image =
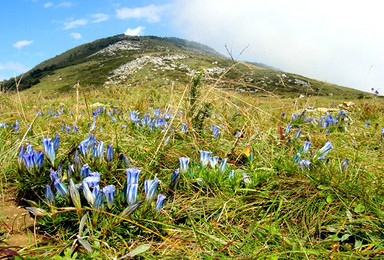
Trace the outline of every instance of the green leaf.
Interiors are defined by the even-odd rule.
[[[92,253],[92,249],[91,246],[88,241],[87,241],[83,239],[79,238],[78,241],[88,252]]]
[[[79,231],[79,236],[82,236],[80,235],[84,232],[83,231],[85,224],[88,214],[87,212],[82,218],[80,222]]]
[[[355,244],[354,245],[355,249],[357,249],[361,248],[363,244],[362,240],[355,240]]]
[[[358,213],[362,213],[366,210],[365,209],[364,205],[360,204],[358,204],[354,209],[355,212]]]
[[[143,244],[145,245],[141,245],[136,248],[124,256],[125,257],[132,257],[140,254],[145,252],[146,251],[150,249],[151,245],[149,244]]]
[[[341,237],[341,240],[342,242],[348,239],[348,238],[352,235],[347,233],[345,234]]]
[[[352,215],[351,211],[347,210],[346,213],[347,216],[349,221],[352,221]]]
[[[327,203],[331,203],[334,199],[332,195],[333,194],[329,194],[326,199]]]

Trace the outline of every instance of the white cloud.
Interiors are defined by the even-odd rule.
[[[377,88],[384,83],[384,47],[384,34],[380,34],[381,26],[384,22],[380,1],[368,0],[363,4],[359,2],[325,0],[316,2],[304,0],[293,0],[289,1],[277,0],[266,1],[262,0],[206,0],[180,0],[175,2],[172,17],[174,27],[183,37],[210,45],[220,51],[225,53],[225,43],[233,47],[235,58],[245,46],[249,45],[248,49],[242,54],[241,59],[265,63],[292,72],[319,79],[368,91],[372,87]]]
[[[98,23],[106,21],[109,19],[109,15],[102,13],[96,13],[98,14],[94,14],[90,16],[95,20],[92,20],[92,23]]]
[[[53,6],[53,3],[51,2],[46,2],[43,6],[45,7],[43,8],[48,8]]]
[[[5,63],[0,63],[0,70],[14,71],[18,73],[22,73],[28,71],[29,69],[29,68],[22,64],[17,62],[7,62]]]
[[[71,2],[63,1],[65,2],[61,2],[55,5],[54,4],[53,2],[47,2],[43,5],[45,9],[46,8],[53,7],[61,8],[59,7],[69,8],[73,6],[73,3]]]
[[[69,22],[65,22],[64,25],[64,29],[66,30],[79,27],[80,26],[86,25],[88,22],[88,20],[86,19],[76,19],[78,20],[74,20]]]
[[[13,43],[13,47],[18,48],[16,49],[21,49],[21,48],[29,45],[33,43],[35,41],[23,40],[21,41],[19,41],[14,44]]]
[[[73,6],[73,3],[71,2],[65,1],[60,3],[56,6],[58,7],[62,7],[69,8]]]
[[[149,22],[159,22],[163,13],[168,7],[167,5],[157,6],[152,4],[147,6],[138,8],[125,8],[117,9],[116,12],[118,18],[123,19],[129,19],[134,18],[141,19],[145,19]]]
[[[70,34],[72,38],[77,39],[81,39],[82,37],[83,36],[79,33],[73,32]]]
[[[133,29],[129,28],[126,30],[124,34],[127,35],[135,36],[140,35],[142,35],[144,31],[145,27],[141,26],[138,27]]]

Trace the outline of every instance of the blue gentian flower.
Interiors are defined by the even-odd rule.
[[[336,115],[333,120],[333,124],[336,125],[338,124],[338,118]]]
[[[188,125],[186,123],[182,123],[181,126],[181,132],[184,133],[188,130]]]
[[[84,158],[85,156],[86,158],[87,151],[86,147],[87,149],[87,147],[85,143],[80,143],[78,147],[80,151],[80,152]]]
[[[211,168],[215,168],[218,163],[219,157],[217,156],[213,156],[215,157],[209,157],[209,163],[211,167]]]
[[[175,169],[172,174],[171,176],[170,189],[172,189],[173,190],[176,185],[178,180],[179,180],[180,174],[180,173],[179,169]]]
[[[20,166],[24,161],[23,157],[24,151],[24,145],[21,145],[19,149],[18,158],[18,162]]]
[[[36,153],[33,149],[32,145],[28,144],[26,148],[26,153]]]
[[[149,114],[145,114],[142,119],[141,122],[143,126],[148,126],[150,124],[151,120],[150,116]]]
[[[113,149],[112,145],[107,145],[106,159],[108,163],[109,162],[113,160]]]
[[[24,163],[28,171],[29,171],[33,170],[35,165],[34,162],[34,153],[30,152],[27,152],[23,154]]]
[[[179,158],[180,166],[180,173],[182,174],[186,174],[188,171],[188,167],[190,159],[187,157],[181,157]]]
[[[329,114],[326,120],[325,119],[326,126],[331,126],[333,123],[333,117],[330,115]]]
[[[167,128],[168,124],[163,118],[157,118],[159,119],[155,119],[154,118],[153,123],[156,128],[161,130]]]
[[[90,175],[92,174],[91,172],[89,177],[84,178],[83,182],[86,182],[90,188],[94,188],[98,186],[100,181],[100,175],[97,173],[98,174],[92,173],[96,175],[92,176]]]
[[[166,196],[162,194],[158,194],[157,199],[155,206],[155,208],[156,212],[160,213],[166,198]]]
[[[88,164],[84,164],[81,168],[80,173],[80,178],[83,179],[89,176],[89,174],[91,171],[89,168]]]
[[[60,179],[60,177],[56,171],[54,171],[51,167],[50,172],[50,179],[53,181],[57,179]]]
[[[37,154],[35,162],[35,167],[39,169],[43,166],[44,156],[43,152],[41,151],[40,150]]]
[[[104,194],[105,195],[108,207],[111,208],[113,204],[115,197],[115,191],[116,189],[114,185],[108,185],[102,189],[102,191]]]
[[[159,118],[161,114],[160,111],[160,109],[158,108],[156,108],[154,115],[156,118]]]
[[[120,154],[119,158],[125,168],[130,167],[131,164],[129,160],[125,155],[126,154]]]
[[[23,153],[23,145],[22,148],[20,148],[19,152],[19,156],[23,156],[20,158],[18,158],[19,162],[24,162],[24,164],[26,167],[28,171],[32,171],[32,170],[41,168],[43,164],[43,160],[44,156],[41,151],[38,154],[34,149],[33,151],[32,145],[27,145],[26,151],[27,152]]]
[[[60,139],[59,135],[56,135],[53,141],[53,146],[56,153],[57,153],[58,149],[59,149]]]
[[[200,163],[201,167],[206,167],[209,162],[209,158],[212,153],[212,152],[200,150]]]
[[[43,138],[42,141],[44,149],[44,153],[50,162],[51,162],[52,166],[54,166],[54,163],[56,155],[56,151],[54,145],[54,144],[51,140],[51,138]]]
[[[94,147],[96,143],[96,139],[94,135],[93,134],[89,134],[89,136],[80,143],[78,147],[83,157],[90,156],[93,154]]]
[[[300,129],[298,129],[296,133],[294,138],[297,139],[300,137],[302,130]]]
[[[312,143],[308,141],[305,141],[304,143],[303,154],[307,154],[309,150],[311,145],[312,145]]]
[[[98,191],[96,195],[95,194],[95,198],[94,203],[92,207],[95,209],[101,210],[103,207],[103,193],[99,191]]]
[[[349,163],[349,158],[346,158],[341,164],[341,169],[342,171],[346,171],[348,169]]]
[[[235,178],[234,173],[236,172],[232,169],[233,170],[230,170],[228,177],[230,180],[234,179]]]
[[[55,198],[50,185],[46,185],[45,188],[45,198],[47,202],[49,205],[53,205],[54,203]]]
[[[140,170],[136,168],[128,168],[127,170],[126,168],[127,176],[127,193],[126,195],[128,204],[131,205],[135,203],[137,198],[138,183],[139,177],[141,170]]]
[[[303,170],[308,169],[309,169],[310,163],[312,163],[308,160],[301,160],[299,163],[300,166]]]
[[[145,190],[145,194],[146,196],[145,201],[147,202],[151,202],[155,197],[157,191],[158,185],[161,182],[156,178],[153,180],[145,180],[144,184]]]
[[[129,113],[130,117],[131,122],[132,121],[139,120],[139,113],[137,111],[133,111]]]
[[[333,147],[328,139],[327,141],[323,147],[319,150],[318,154],[318,158],[321,159],[325,159],[325,157],[329,151],[329,150],[333,148]]]
[[[295,121],[297,119],[297,115],[298,114],[294,113],[292,115],[292,121]]]
[[[222,158],[219,168],[219,173],[221,174],[225,173],[226,169],[227,162],[227,158]]]
[[[169,113],[164,113],[163,115],[165,120],[170,120],[172,117],[173,116]]]
[[[165,146],[169,143],[170,137],[171,136],[167,136],[167,137],[164,142],[163,146]]]
[[[288,124],[286,130],[285,129],[285,134],[288,134],[290,131],[292,127],[290,124]]]
[[[56,190],[58,195],[64,198],[68,198],[69,194],[68,189],[65,185],[60,179],[61,178],[56,178],[53,182],[53,184]]]
[[[251,184],[251,181],[248,176],[247,173],[243,172],[243,180],[245,184]]]
[[[130,184],[138,184],[139,176],[139,175],[141,171],[142,170],[140,170],[136,168],[128,168],[126,169],[127,177],[127,183]]]
[[[126,197],[128,205],[131,205],[135,203],[137,199],[137,196],[138,184],[128,184],[127,182],[127,192]]]
[[[214,138],[218,138],[220,135],[220,130],[215,126],[212,131],[212,135]]]
[[[97,146],[94,146],[93,153],[93,158],[100,160],[102,160],[104,156],[104,143],[101,141],[99,141]]]
[[[140,127],[140,119],[134,119],[133,121],[137,127]]]
[[[96,121],[95,119],[90,127],[89,131],[91,132],[95,130],[96,126]]]

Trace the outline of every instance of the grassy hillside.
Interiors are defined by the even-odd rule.
[[[1,256],[15,254],[32,259],[97,259],[137,257],[148,259],[224,259],[228,258],[261,259],[382,259],[384,254],[384,227],[382,222],[384,211],[383,164],[383,102],[377,98],[353,100],[354,104],[343,104],[345,98],[306,96],[302,98],[284,98],[264,92],[268,97],[249,95],[215,87],[221,82],[203,83],[196,77],[188,84],[162,84],[144,87],[140,84],[123,87],[114,84],[104,88],[87,89],[80,84],[79,91],[59,91],[62,86],[58,84],[50,94],[31,89],[17,93],[0,94],[0,188],[2,197],[0,211],[1,224],[0,230]],[[8,210],[8,197],[16,197],[21,207],[27,207],[34,218],[19,226],[15,224],[13,211]],[[52,141],[57,135],[59,139],[59,146],[50,145],[45,150],[42,140],[48,137]],[[61,70],[62,80],[75,75],[70,66]],[[41,152],[45,155],[43,161],[29,159]],[[116,192],[112,197],[106,188],[113,184]],[[21,235],[30,243],[20,244]],[[167,196],[161,208],[162,195]],[[137,178],[131,173],[141,171]],[[206,160],[202,151],[209,152]],[[112,146],[112,154],[106,152]]]
[[[20,90],[29,89],[33,92],[60,93],[66,92],[79,82],[86,88],[102,88],[112,84],[122,87],[140,85],[144,87],[185,84],[190,82],[192,78],[202,72],[203,76],[202,81],[208,84],[218,82],[215,87],[235,90],[239,92],[252,93],[256,95],[279,95],[291,97],[296,97],[301,94],[318,96],[335,95],[350,98],[364,97],[367,93],[311,79],[301,76],[274,70],[265,65],[244,63],[235,64],[230,60],[209,47],[201,44],[176,38],[164,38],[152,36],[138,37],[119,35],[102,39],[76,47],[38,65],[24,75],[19,86]],[[3,84],[5,89],[11,90],[15,89],[14,79]]]

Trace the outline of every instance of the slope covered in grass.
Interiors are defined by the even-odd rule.
[[[202,81],[209,84],[220,81],[217,87],[234,90],[238,92],[247,92],[256,95],[263,95],[267,92],[286,97],[296,97],[300,95],[324,96],[333,95],[345,98],[362,98],[368,94],[364,92],[332,84],[277,70],[259,63],[243,63],[234,65],[233,61],[209,47],[198,43],[171,37],[164,38],[152,36],[133,36],[117,35],[115,36],[101,39],[78,46],[43,62],[16,79],[20,81],[19,90],[31,89],[35,93],[40,91],[61,93],[68,92],[79,80],[84,88],[93,89],[99,89],[111,86],[157,86],[185,84],[193,77],[203,73]],[[2,88],[10,91],[15,90],[15,79],[2,83]]]
[[[36,216],[36,233],[39,243],[23,248],[10,248],[22,256],[45,258],[77,256],[81,258],[117,258],[137,254],[145,258],[267,258],[314,259],[325,258],[378,259],[383,257],[383,215],[384,191],[382,183],[383,129],[383,107],[380,97],[355,101],[355,106],[337,106],[345,100],[332,97],[281,98],[264,92],[267,97],[256,97],[216,88],[216,84],[203,84],[196,78],[188,84],[153,86],[110,87],[101,89],[72,88],[60,93],[30,90],[17,94],[1,94],[0,165],[1,191],[5,193],[16,186],[18,199]],[[57,135],[60,143],[54,152],[44,149],[42,139],[51,138],[52,142]],[[108,205],[107,197],[108,191],[103,189],[110,184],[115,186],[115,200]],[[45,155],[42,162],[29,161],[32,149]],[[210,152],[207,165],[201,159],[202,151]],[[4,227],[2,242],[6,246],[6,237],[11,231]],[[166,196],[163,206],[158,204],[158,193]],[[140,171],[138,178],[130,176],[132,171]],[[113,155],[107,154],[109,144],[113,150]],[[90,196],[84,185],[89,185]],[[52,190],[53,196],[45,191]]]

